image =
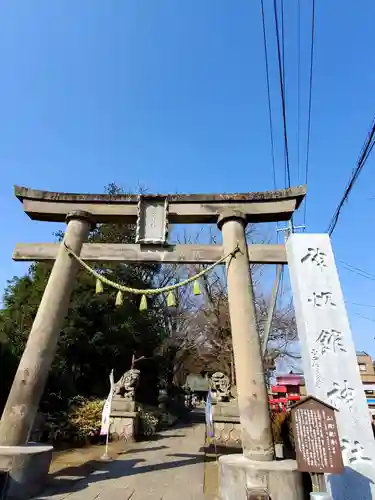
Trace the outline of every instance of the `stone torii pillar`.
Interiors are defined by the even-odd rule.
[[[83,242],[87,239],[90,228],[90,215],[85,212],[77,211],[69,214],[66,219],[67,227],[64,238],[61,244],[28,339],[26,346],[19,364],[0,422],[0,445],[7,446],[23,445],[27,443],[55,354],[63,320],[67,313],[71,294],[78,267],[76,260],[69,256],[64,246],[64,242],[79,256]]]
[[[227,275],[228,299],[236,375],[240,421],[242,429],[242,443],[244,456],[249,459],[259,461],[271,461],[274,457],[274,450],[269,409],[268,396],[265,381],[261,350],[261,345],[258,333],[253,290],[245,231],[247,223],[245,215],[239,211],[233,210],[223,212],[218,221],[218,227],[222,232],[224,252],[229,253],[238,245],[240,251],[227,260]]]

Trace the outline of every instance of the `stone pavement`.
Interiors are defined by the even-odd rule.
[[[114,461],[107,463],[101,463],[96,470],[85,478],[78,480],[68,476],[55,476],[52,485],[53,491],[48,492],[34,500],[146,500],[204,500],[203,488],[204,478],[204,458],[205,424],[192,424],[182,427],[173,428],[159,434],[158,439],[150,442],[135,443]]]

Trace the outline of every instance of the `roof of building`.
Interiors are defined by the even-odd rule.
[[[356,354],[358,356],[369,356],[369,354],[363,351],[357,351]]]

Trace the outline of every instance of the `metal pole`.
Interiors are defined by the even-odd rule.
[[[273,287],[272,292],[271,299],[268,310],[267,319],[264,331],[262,343],[262,355],[264,359],[267,351],[267,346],[271,329],[272,323],[273,318],[277,300],[277,296],[280,283],[283,266],[282,264],[278,264],[277,267],[276,278]]]

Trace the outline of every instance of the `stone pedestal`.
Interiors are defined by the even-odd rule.
[[[135,410],[135,402],[126,400],[122,398],[113,398],[110,417],[111,421],[110,432],[111,438],[115,440],[120,440],[128,442],[132,442],[135,441],[138,431],[138,414]]]
[[[273,500],[304,500],[305,496],[302,481],[302,475],[297,470],[297,466],[296,462],[291,460],[273,461],[255,461],[247,459],[241,454],[223,456],[219,458],[219,500],[247,500],[252,492],[266,491]]]
[[[0,446],[0,470],[4,474],[3,491],[0,491],[0,497],[9,500],[25,500],[39,495],[45,486],[52,457],[52,453],[53,447],[44,445],[30,443],[24,446]]]
[[[235,399],[229,402],[223,402],[213,405],[213,423],[215,443],[216,445],[221,447],[242,449],[241,428],[237,402]]]

